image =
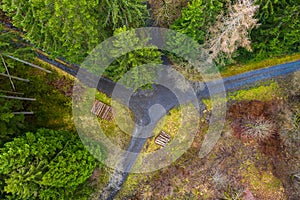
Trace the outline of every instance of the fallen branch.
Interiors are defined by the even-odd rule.
[[[52,73],[52,72],[46,69],[34,64],[28,62],[20,59],[19,58],[15,58],[15,57],[9,55],[5,55],[5,56],[17,61],[18,61],[25,64],[35,68],[39,69],[48,73]]]
[[[10,75],[8,68],[2,55],[0,55],[4,66],[6,70],[7,76],[9,78],[13,91],[16,91],[15,86]]]

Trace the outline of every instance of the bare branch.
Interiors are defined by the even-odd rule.
[[[15,86],[10,75],[8,68],[2,55],[0,55],[4,66],[6,70],[7,75],[10,81],[13,91],[16,91]]]

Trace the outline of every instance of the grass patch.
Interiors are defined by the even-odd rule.
[[[36,101],[32,102],[24,102],[23,104],[25,109],[29,111],[33,111],[34,115],[30,116],[26,116],[27,128],[29,130],[35,130],[38,128],[46,128],[58,130],[59,129],[71,131],[75,132],[75,128],[72,115],[72,101],[71,97],[65,94],[71,94],[74,78],[67,74],[63,73],[59,70],[55,70],[55,68],[48,64],[35,58],[34,63],[46,69],[52,71],[52,74],[48,74],[40,70],[28,67],[29,66],[18,66],[13,74],[22,77],[27,78],[31,81],[28,83],[15,81],[16,87],[21,88],[24,93],[26,97],[36,98]]]
[[[277,65],[295,61],[300,60],[300,54],[294,54],[292,55],[283,56],[281,57],[269,58],[262,61],[257,62],[253,62],[246,64],[232,65],[225,67],[221,74],[222,77],[227,77],[232,76],[246,72],[258,69],[269,67]]]
[[[259,84],[255,86],[248,89],[240,90],[233,92],[228,93],[226,99],[222,98],[218,98],[218,97],[214,98],[214,103],[217,103],[216,104],[221,101],[248,101],[252,100],[265,101],[273,100],[275,98],[283,97],[281,96],[283,95],[277,82],[273,81],[269,81],[267,82],[259,83]],[[205,105],[208,111],[211,111],[213,107],[213,103],[211,99],[202,99],[202,101]]]
[[[229,93],[227,97],[230,100],[240,101],[247,100],[253,100],[266,101],[274,99],[276,97],[277,97],[281,96],[280,89],[280,88],[277,82],[273,81],[266,85],[261,85],[245,90],[241,90],[234,92]]]
[[[110,140],[113,144],[119,147],[119,148],[126,149],[131,140],[131,135],[130,133],[126,133],[120,129],[118,125],[113,122],[111,122],[98,118],[99,123],[101,127],[101,128],[105,134]],[[100,137],[99,139],[101,139]]]
[[[149,138],[142,151],[146,153],[150,153],[155,151],[161,148],[159,145],[155,144],[155,141],[156,135],[157,137],[161,130],[165,131],[171,138],[174,138],[178,132],[181,122],[181,108],[175,108],[171,110],[169,115],[164,116],[158,123],[153,132],[154,137]]]
[[[105,94],[97,90],[95,94],[95,98],[100,101],[108,105],[111,105],[112,103],[112,99]]]
[[[259,167],[256,167],[255,164],[250,161],[248,161],[241,166],[243,179],[240,181],[243,183],[247,183],[247,186],[248,184],[250,190],[255,194],[266,198],[263,199],[267,199],[282,198],[282,191],[284,190],[282,185],[279,179],[274,176],[271,171],[271,166],[266,166],[264,167],[268,169],[263,169]]]
[[[171,59],[174,63],[173,62],[173,67],[179,72],[187,79],[191,81],[203,81],[207,82],[208,81],[232,76],[244,73],[250,71],[269,67],[274,66],[281,64],[292,62],[300,60],[300,54],[293,54],[295,55],[290,55],[279,57],[264,59],[266,60],[255,62],[253,61],[249,63],[245,64],[239,64],[226,66],[222,68],[217,69],[217,67],[213,68],[217,71],[213,71],[211,68],[212,71],[207,71],[202,73],[197,71],[198,70],[193,69],[186,63],[176,62],[176,59]]]

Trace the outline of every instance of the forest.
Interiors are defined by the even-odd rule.
[[[300,0],[91,0],[0,0],[0,191],[0,199],[26,200],[39,199],[43,200],[58,199],[66,200],[81,199],[203,199],[240,200],[300,199],[300,63]],[[242,86],[226,91],[226,97],[208,98],[199,94],[199,102],[203,107],[197,120],[188,112],[187,125],[193,124],[197,127],[195,136],[188,149],[171,164],[155,171],[143,173],[122,173],[105,164],[112,159],[103,139],[91,131],[92,139],[82,138],[76,125],[80,120],[87,123],[85,128],[89,130],[94,124],[87,119],[73,116],[77,101],[86,101],[79,95],[90,91],[75,75],[95,53],[94,49],[111,38],[115,38],[108,53],[114,59],[102,74],[106,85],[101,86],[102,91],[92,88],[92,111],[98,124],[112,143],[124,150],[130,147],[135,138],[131,134],[135,128],[131,122],[138,119],[133,108],[140,108],[143,104],[126,106],[114,99],[110,87],[116,83],[122,83],[125,89],[132,92],[133,96],[143,96],[140,101],[150,104],[150,98],[168,102],[169,95],[162,92],[159,97],[156,77],[160,76],[159,66],[167,62],[172,64],[172,69],[182,75],[189,83],[203,82],[202,72],[185,58],[176,54],[195,52],[195,46],[190,46],[180,37],[170,36],[167,45],[174,52],[168,52],[154,45],[151,37],[141,37],[137,30],[145,27],[158,27],[184,35],[197,43],[202,49],[196,49],[196,58],[202,57],[203,50],[217,70],[207,72],[211,80],[218,75],[228,82],[225,88],[235,84]],[[182,125],[183,111],[190,112],[190,104],[173,106],[159,120],[141,147],[133,168],[148,164],[142,156],[164,149],[177,138]],[[224,126],[220,132],[220,137],[209,153],[204,157],[199,156],[202,143],[207,137],[215,107],[222,103],[226,106],[224,113]],[[119,50],[136,49],[120,56]],[[175,77],[175,86],[185,84]]]

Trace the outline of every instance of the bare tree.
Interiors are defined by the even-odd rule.
[[[251,49],[251,42],[248,36],[250,30],[258,26],[257,22],[258,20],[254,18],[256,12],[259,6],[254,5],[254,0],[237,0],[234,5],[230,4],[228,6],[228,13],[221,13],[217,18],[216,24],[209,30],[209,37],[206,44],[207,48],[211,53],[212,58],[216,58],[220,53],[224,53],[229,56],[239,47],[243,47],[250,51]]]

